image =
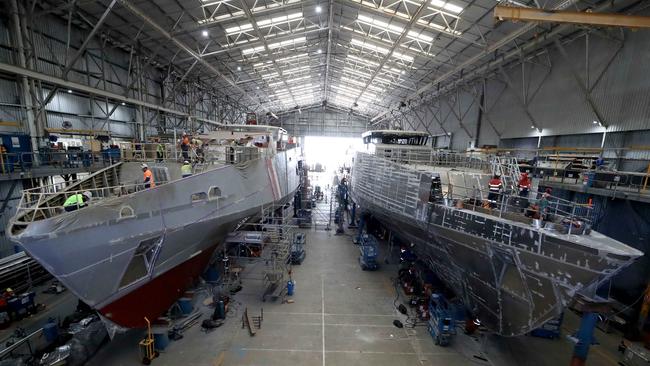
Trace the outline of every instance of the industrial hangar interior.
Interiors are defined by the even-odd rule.
[[[0,9],[0,365],[508,365],[650,365],[650,194],[650,1],[635,0],[3,0]]]

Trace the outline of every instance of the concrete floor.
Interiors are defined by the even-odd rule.
[[[184,338],[170,344],[153,365],[373,365],[444,365],[449,366],[475,364],[545,366],[569,365],[572,346],[566,339],[550,340],[528,337],[509,339],[494,337],[473,338],[462,335],[456,337],[452,346],[444,348],[435,345],[423,326],[412,329],[399,329],[391,325],[394,319],[405,320],[394,309],[395,292],[392,279],[396,274],[396,266],[383,264],[378,272],[363,272],[357,263],[358,248],[352,244],[350,235],[335,236],[332,231],[307,230],[307,257],[301,266],[294,266],[294,279],[296,283],[295,303],[285,304],[261,301],[259,280],[244,280],[242,291],[235,296],[236,302],[224,326],[208,334],[201,332],[198,324],[187,331]],[[138,365],[137,343],[142,336],[142,331],[136,331],[119,337],[101,349],[89,365]],[[603,345],[593,347],[588,364],[592,366],[615,365],[618,358],[616,347],[620,337],[607,335],[599,331],[597,336]],[[245,306],[254,315],[264,308],[264,319],[261,330],[253,338],[241,326],[241,315]],[[564,334],[568,334],[577,328],[578,318],[568,312]],[[487,358],[488,362],[477,360],[476,355]],[[254,277],[252,272],[243,277]]]
[[[19,321],[13,321],[7,329],[0,330],[0,349],[12,335],[17,328],[23,328],[27,334],[29,334],[39,329],[48,322],[49,317],[62,321],[65,317],[73,312],[77,305],[78,299],[68,291],[58,294],[42,293],[51,285],[52,279],[43,284],[31,289],[36,293],[35,302],[46,306],[36,314],[23,319]]]

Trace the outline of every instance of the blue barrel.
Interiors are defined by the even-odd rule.
[[[183,315],[189,315],[192,311],[193,309],[192,300],[193,299],[184,297],[185,298],[180,298],[178,301],[181,311]]]
[[[292,280],[289,280],[287,283],[287,294],[288,296],[292,296],[294,293],[294,284]]]
[[[154,332],[153,336],[154,338],[154,346],[155,350],[162,351],[164,351],[169,344],[170,343],[167,331],[161,331],[160,333]]]
[[[203,276],[206,282],[217,282],[219,279],[219,274],[218,270],[211,266],[206,270],[206,271]]]
[[[26,311],[21,301],[18,297],[14,297],[9,300],[8,301],[8,306],[13,319],[21,319],[24,314]]]
[[[52,322],[47,322],[43,327],[43,333],[47,342],[50,343],[54,342],[57,339],[58,335],[58,325]]]
[[[219,300],[216,305],[216,309],[215,314],[218,320],[219,319],[225,319],[225,304],[223,300]]]

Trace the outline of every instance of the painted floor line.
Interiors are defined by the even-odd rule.
[[[344,323],[329,323],[325,322],[325,326],[356,327],[361,327],[384,328],[396,328],[392,323],[386,325],[372,324],[366,324]],[[316,323],[300,322],[293,322],[289,323],[283,322],[270,322],[265,320],[264,323],[266,325],[276,325],[291,326],[295,325],[298,326],[319,326],[323,324],[320,322]]]
[[[401,355],[410,355],[417,356],[418,354],[414,352],[397,352],[375,351],[349,350],[326,350],[325,353],[332,353],[355,354],[378,354]],[[285,349],[263,348],[241,348],[241,350],[246,351],[273,352],[290,352],[313,353],[321,353],[321,350],[295,349]],[[456,356],[461,356],[454,352],[429,352],[425,353],[421,353],[424,355],[443,356],[451,355]]]
[[[354,316],[361,317],[365,316],[372,317],[396,317],[392,314],[360,314],[338,313],[332,313],[310,312],[289,312],[269,311],[265,311],[265,315],[270,314],[293,315],[313,315],[336,316]]]

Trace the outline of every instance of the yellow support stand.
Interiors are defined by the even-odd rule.
[[[139,342],[140,358],[143,364],[150,365],[152,360],[159,356],[158,352],[155,351],[154,346],[154,340],[151,328],[150,322],[146,316],[145,320],[147,324],[147,334],[145,338]]]

